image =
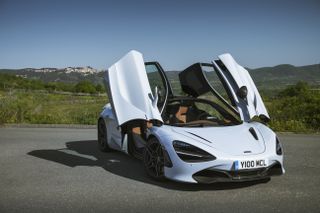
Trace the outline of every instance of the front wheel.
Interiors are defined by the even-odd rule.
[[[161,144],[159,142],[156,138],[150,138],[145,146],[143,159],[144,163],[144,166],[146,171],[149,176],[159,181],[161,181],[165,179],[164,172],[164,156]]]
[[[107,138],[107,132],[105,123],[103,119],[99,119],[98,122],[98,145],[100,150],[104,152],[106,152],[111,151],[111,150],[108,145]]]

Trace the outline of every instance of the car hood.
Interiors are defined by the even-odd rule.
[[[246,155],[263,153],[265,150],[265,143],[263,138],[257,127],[253,124],[247,123],[242,123],[244,124],[234,126],[220,127],[208,127],[194,128],[176,127],[172,127],[172,131],[183,135],[195,140],[195,141],[203,143],[221,152],[231,155],[241,155],[246,154]]]

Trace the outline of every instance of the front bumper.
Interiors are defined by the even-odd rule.
[[[263,179],[273,176],[283,175],[283,170],[280,163],[276,162],[271,165],[267,167],[263,168],[246,170],[231,170],[233,171],[220,170],[212,168],[205,169],[198,172],[192,175],[192,178],[199,183],[204,183],[206,184],[218,182],[234,182],[251,181]]]

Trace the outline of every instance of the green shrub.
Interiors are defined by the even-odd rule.
[[[83,81],[79,82],[79,83],[75,85],[75,90],[76,92],[85,93],[89,93],[91,94],[96,93],[96,88],[94,84],[93,84],[89,81]]]

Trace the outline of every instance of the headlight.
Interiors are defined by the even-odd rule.
[[[177,154],[183,161],[188,162],[201,162],[215,160],[216,158],[216,157],[210,154],[205,151],[190,144],[184,142],[178,141],[173,141],[173,146]]]
[[[277,136],[276,138],[276,154],[278,155],[282,155],[283,153],[282,146]]]

